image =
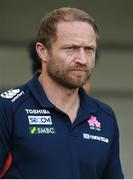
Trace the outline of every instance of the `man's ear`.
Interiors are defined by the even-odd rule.
[[[48,51],[47,50],[43,44],[39,42],[37,42],[36,45],[36,51],[39,57],[43,62],[47,62],[48,55]]]

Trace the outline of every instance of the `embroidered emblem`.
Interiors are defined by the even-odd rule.
[[[94,130],[101,131],[101,124],[97,119],[97,117],[93,116],[92,115],[88,121],[87,121],[89,125],[90,129]]]
[[[20,89],[11,89],[1,94],[1,97],[9,99],[11,99],[19,93],[20,93]]]
[[[1,94],[1,97],[8,99],[11,99],[11,102],[15,102],[18,98],[24,94],[24,91],[20,91],[20,89],[11,89]]]

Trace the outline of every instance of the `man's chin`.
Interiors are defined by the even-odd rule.
[[[76,89],[82,87],[85,83],[86,81],[82,82],[76,82],[78,83],[75,82],[71,83],[73,82],[65,84],[66,87],[70,89]]]

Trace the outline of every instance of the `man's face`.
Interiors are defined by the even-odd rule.
[[[92,26],[85,22],[81,22],[76,21],[72,22],[60,22],[57,26],[57,40],[51,44],[51,49],[48,54],[48,60],[46,64],[46,68],[48,76],[57,83],[65,87],[70,89],[77,88],[83,85],[90,76],[95,64],[96,41],[96,35],[92,27]]]

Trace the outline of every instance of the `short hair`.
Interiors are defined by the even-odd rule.
[[[65,7],[61,7],[63,8],[56,9],[52,11],[45,16],[43,18],[40,24],[40,25],[37,36],[37,41],[42,43],[48,49],[50,49],[51,45],[51,43],[57,39],[57,33],[56,35],[57,28],[57,24],[60,22],[68,22],[79,21],[86,22],[92,26],[95,32],[97,37],[98,37],[98,28],[93,18],[87,13],[79,9],[75,8]]]

